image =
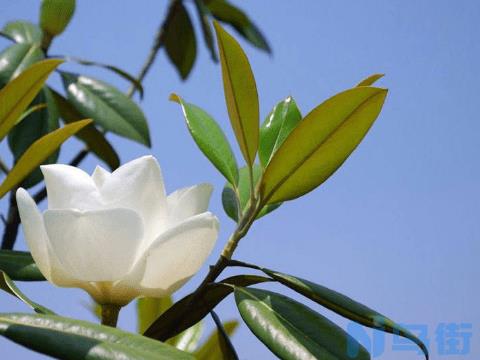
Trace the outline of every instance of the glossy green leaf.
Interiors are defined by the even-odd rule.
[[[259,109],[257,89],[254,77],[248,60],[246,55],[236,40],[229,34],[216,22],[213,23],[216,31],[221,63],[225,96],[227,108],[232,126],[243,155],[248,165],[253,165],[258,147],[259,135]]]
[[[164,43],[169,58],[177,70],[182,79],[186,79],[188,76],[192,68],[196,58],[196,41],[194,29],[188,13],[181,1],[176,1],[170,9],[171,13],[168,15],[167,22],[164,27],[165,31],[164,36]]]
[[[58,359],[71,360],[115,360],[119,359],[126,360],[180,360],[195,359],[192,355],[181,351],[163,343],[146,338],[140,335],[125,332],[118,329],[77,320],[51,315],[11,314],[0,314],[0,335],[5,337],[32,350]]]
[[[237,360],[236,354],[232,347],[228,337],[233,335],[239,324],[236,320],[226,322],[223,324],[216,322],[217,328],[208,338],[202,346],[194,353],[196,360]]]
[[[34,45],[25,43],[11,45],[0,53],[0,86],[3,86],[16,77],[23,71],[33,64],[43,59],[43,54],[38,45]]]
[[[191,353],[193,353],[197,348],[199,342],[201,338],[203,331],[203,323],[204,322],[200,321],[176,336],[167,340],[166,343],[176,347],[177,349]]]
[[[360,359],[370,359],[369,352],[352,337],[331,321],[304,305],[280,294],[264,290],[249,288],[235,287],[235,298],[238,309],[243,319],[255,336],[259,339],[277,356],[281,359],[291,360],[310,359],[339,359],[343,360]],[[358,354],[354,356],[347,352],[349,344],[359,348]]]
[[[266,39],[260,31],[244,12],[227,1],[225,0],[207,0],[206,3],[208,8],[216,19],[222,22],[230,24],[237,32],[253,45],[271,54],[271,49]]]
[[[8,250],[0,250],[0,270],[4,271],[10,278],[16,281],[44,281],[45,279],[35,263],[30,253],[28,252]]]
[[[27,21],[13,21],[8,23],[3,27],[3,32],[12,38],[15,42],[19,43],[34,44],[40,45],[42,41],[43,33],[39,26]]]
[[[182,106],[183,113],[189,130],[194,140],[200,149],[204,154],[225,178],[232,184],[237,185],[239,175],[236,160],[229,143],[221,128],[211,116],[200,108],[192,104],[183,101],[178,95],[172,94],[170,99],[177,102]]]
[[[385,316],[350,298],[333,290],[301,278],[271,270],[262,268],[261,270],[274,279],[297,292],[340,315],[365,326],[405,337],[413,341],[421,348],[424,353],[428,360],[428,351],[426,346],[413,334],[409,331]]]
[[[170,296],[166,296],[168,297],[160,298],[142,297],[137,300],[137,326],[139,334],[143,334],[157,318],[169,308],[172,306],[173,302],[172,298]]]
[[[384,76],[384,74],[374,74],[364,79],[356,85],[357,87],[364,86],[370,86],[372,85],[378,80]]]
[[[119,156],[113,147],[102,133],[95,128],[94,124],[90,124],[74,135],[83,142],[90,151],[94,153],[97,157],[105,162],[109,166],[111,170],[115,170],[120,164]],[[54,100],[61,116],[65,124],[69,124],[80,120],[84,117],[76,110],[74,106],[67,101],[64,97],[55,91],[51,89]]]
[[[262,202],[268,204],[294,199],[307,193],[320,185],[325,181],[338,169],[354,150],[366,134],[381,111],[388,90],[371,87],[357,87],[337,94],[314,109],[301,121],[275,153],[266,168],[260,188]]]
[[[19,160],[4,180],[0,187],[0,199],[9,191],[20,183],[23,179],[49,156],[56,151],[63,142],[87,125],[91,123],[90,118],[67,125],[44,136],[32,144]]]
[[[204,0],[195,0],[194,2],[200,22],[205,43],[207,47],[210,52],[212,60],[218,61],[214,45],[214,41],[212,29],[210,24],[210,20],[209,18],[211,14],[207,6],[205,5]]]
[[[50,90],[45,86],[34,100],[32,104],[36,105],[41,104],[47,104],[47,107],[39,111],[34,112],[18,123],[12,128],[8,135],[8,144],[14,158],[15,164],[30,146],[34,142],[43,136],[59,128],[59,115],[57,107]],[[22,181],[21,186],[25,188],[30,188],[44,179],[39,167],[32,171],[26,179]],[[54,163],[58,160],[59,151],[56,151],[41,163],[46,164]]]
[[[101,81],[85,76],[78,76],[74,74],[62,72],[62,77],[64,85],[68,95],[69,102],[85,117],[92,118],[95,123],[107,130],[150,147],[150,136],[146,119],[142,111],[137,104],[117,89]]]
[[[0,288],[11,295],[17,298],[26,304],[33,309],[36,313],[43,314],[54,314],[54,312],[43,306],[31,300],[24,294],[18,288],[10,278],[4,271],[0,270]]]
[[[55,59],[49,59],[34,64],[0,90],[0,140],[4,138],[5,136],[16,123],[19,118],[41,89],[50,74],[63,61]]]
[[[238,222],[240,216],[239,212],[243,214],[249,205],[250,195],[250,189],[248,167],[244,167],[240,169],[239,175],[238,188],[237,193],[230,184],[226,183],[222,193],[222,203],[225,211],[228,216],[235,221]],[[278,208],[282,203],[278,203],[276,204],[271,204],[264,206],[257,216],[258,219]],[[262,169],[260,165],[254,164],[252,169],[254,184],[257,184],[261,177]]]
[[[287,97],[286,99],[278,103],[272,110],[265,120],[260,129],[259,159],[261,164],[265,168],[273,155],[276,151],[283,143],[288,136],[301,120],[301,114],[294,99],[291,97]]]
[[[244,287],[263,282],[272,280],[265,277],[250,275],[239,275],[225,279],[218,283],[208,285],[202,297],[195,300],[195,304],[191,305],[192,297],[192,293],[178,301],[157,319],[143,335],[162,341],[165,341],[170,338],[189,328],[200,321],[226,297],[232,293],[233,289],[232,285]]]

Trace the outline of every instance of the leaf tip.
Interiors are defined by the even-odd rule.
[[[173,102],[175,102],[179,104],[181,104],[181,100],[180,96],[174,93],[171,93],[169,97],[169,100]]]

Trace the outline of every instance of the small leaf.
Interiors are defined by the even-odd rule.
[[[180,360],[195,359],[192,355],[181,351],[163,343],[146,338],[140,335],[130,333],[109,327],[53,315],[10,314],[0,314],[0,335],[32,350],[58,359],[71,360],[79,360],[83,359],[94,360],[114,360],[118,359],[127,360]]]
[[[35,263],[30,253],[26,252],[9,250],[0,250],[0,270],[4,271],[12,280],[19,281],[44,281],[45,279]]]
[[[97,157],[105,162],[113,172],[120,164],[120,160],[118,155],[113,147],[106,138],[92,123],[79,131],[79,132],[74,135],[83,142],[91,152],[93,152]],[[51,90],[57,107],[64,123],[69,124],[82,119],[83,117],[64,97],[55,91]]]
[[[243,155],[248,165],[253,165],[258,147],[259,135],[259,109],[257,89],[254,77],[248,60],[246,55],[236,40],[230,35],[216,22],[213,23],[216,31],[221,63],[225,97],[230,120],[239,145]]]
[[[4,271],[0,270],[0,289],[1,289],[13,296],[16,297],[23,302],[33,309],[36,313],[43,314],[54,314],[54,312],[32,301],[27,296],[23,294],[9,277]]]
[[[272,110],[265,120],[260,129],[259,159],[261,164],[265,168],[273,155],[276,151],[283,143],[288,136],[301,120],[301,114],[296,104],[295,100],[291,97],[287,97],[286,99],[278,103]]]
[[[222,130],[212,117],[200,108],[192,104],[184,102],[179,96],[172,94],[170,98],[180,104],[182,108],[188,128],[193,138],[200,149],[204,154],[219,171],[231,184],[237,185],[239,175],[236,160],[229,143]]]
[[[62,77],[69,102],[85,117],[92,118],[95,123],[107,130],[150,147],[150,137],[147,122],[143,113],[137,104],[117,89],[101,81],[85,76],[78,76],[74,74],[62,72]]]
[[[25,43],[15,44],[7,48],[0,53],[0,86],[3,86],[16,77],[23,71],[24,71],[30,66],[44,58],[43,54],[38,45],[34,45]]]
[[[203,332],[203,323],[204,322],[200,321],[176,336],[166,341],[166,343],[176,347],[177,349],[191,353],[195,351],[200,340]]]
[[[232,336],[239,324],[236,320],[227,322],[223,324],[220,321],[214,312],[212,312],[217,329],[217,330],[212,333],[199,350],[194,353],[197,360],[238,360],[238,357],[228,337]]]
[[[258,338],[276,355],[281,359],[295,360],[306,359],[337,359],[341,360],[354,359],[370,359],[369,352],[352,337],[331,321],[304,305],[280,294],[264,290],[249,288],[235,287],[235,298],[238,309],[243,319],[254,335]],[[359,350],[357,355],[353,356],[347,352],[349,344],[355,344]]]
[[[166,50],[170,60],[176,68],[182,79],[186,79],[188,76],[192,68],[196,58],[196,40],[193,26],[187,11],[181,2],[176,1],[170,9],[170,13],[167,18],[167,22],[165,25],[165,30],[164,41]]]
[[[225,212],[230,218],[238,223],[240,214],[239,213],[240,206],[235,192],[228,182],[224,187],[222,194],[222,204]]]
[[[4,138],[5,136],[16,123],[18,119],[38,93],[42,88],[49,75],[63,61],[54,59],[49,59],[34,64],[0,90],[0,140]]]
[[[372,85],[378,80],[384,76],[384,74],[374,74],[366,78],[356,85],[357,87],[364,86],[370,86]]]
[[[16,186],[33,170],[49,156],[58,149],[59,146],[70,137],[87,125],[91,123],[90,118],[67,125],[46,135],[34,142],[22,156],[4,180],[0,187],[0,199],[9,191]]]
[[[143,334],[153,322],[155,320],[163,313],[172,306],[173,302],[172,298],[170,296],[166,296],[168,297],[158,298],[142,297],[137,300],[137,319],[138,323],[137,327],[140,334]]]
[[[344,162],[359,144],[370,128],[380,112],[387,93],[386,89],[367,87],[357,87],[338,94],[329,99],[310,112],[298,125],[274,154],[265,170],[260,189],[262,203],[269,204],[294,199],[307,193],[320,185],[330,177]]]
[[[3,29],[3,33],[4,33],[13,39],[16,43],[33,44],[40,45],[42,41],[43,33],[39,26],[27,21],[13,21],[6,24]]]
[[[203,35],[206,45],[210,52],[212,60],[216,62],[218,61],[214,45],[214,41],[213,34],[210,23],[209,17],[211,14],[209,10],[206,6],[203,0],[195,0],[194,2],[196,7],[197,13],[200,20]]]
[[[26,118],[32,114],[38,111],[45,109],[47,109],[47,104],[45,103],[40,103],[29,107],[25,112],[23,112],[21,116],[17,121],[16,125],[23,121]]]

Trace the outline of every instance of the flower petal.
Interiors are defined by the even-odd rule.
[[[81,212],[76,210],[47,210],[44,214],[45,227],[53,250],[66,271],[82,281],[117,281],[130,271],[136,257],[138,249],[143,239],[143,223],[139,215],[134,210],[117,208],[118,209],[98,210]]]
[[[76,167],[60,164],[54,164],[50,165],[42,165],[41,169],[45,179],[48,197],[48,209],[72,209],[91,210],[101,208],[101,201],[99,192],[94,182],[90,176],[82,170]]]
[[[147,252],[145,256],[145,269],[142,280],[140,284],[142,288],[142,294],[148,296],[164,296],[172,293],[178,289],[198,271],[211,252],[215,244],[218,234],[219,225],[218,220],[212,213],[207,212],[190,218],[167,231],[157,238]]]
[[[195,215],[203,213],[207,211],[208,206],[211,195],[213,189],[211,185],[205,183],[194,186],[177,190],[168,196],[167,198],[169,217],[169,221],[171,224],[175,224]]]
[[[107,178],[111,175],[111,173],[102,167],[98,165],[95,169],[91,177],[97,187],[101,187],[104,183]]]

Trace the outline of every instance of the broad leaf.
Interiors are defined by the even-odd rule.
[[[50,74],[62,61],[54,59],[49,59],[36,63],[23,72],[17,77],[0,90],[0,140],[4,138],[5,136],[16,123],[19,118],[41,89]]]
[[[233,335],[239,324],[237,320],[229,321],[223,324],[219,322],[218,317],[215,321],[217,328],[208,338],[202,346],[194,354],[197,360],[237,360],[238,358],[228,337]]]
[[[253,165],[257,153],[259,137],[259,109],[257,89],[254,77],[248,60],[246,55],[236,40],[229,34],[216,22],[213,23],[216,31],[221,63],[225,97],[230,120],[239,145],[243,155],[248,165]]]
[[[16,186],[50,155],[56,151],[63,142],[87,125],[91,123],[91,120],[87,119],[67,125],[44,136],[32,144],[19,160],[4,180],[0,187],[0,199],[9,191]]]
[[[357,87],[364,86],[370,86],[372,85],[378,80],[384,76],[384,74],[374,74],[366,78],[356,85]]]
[[[194,304],[192,304],[192,293],[178,301],[157,319],[143,335],[162,341],[165,341],[170,338],[189,328],[200,321],[226,297],[232,293],[233,289],[232,285],[239,286],[248,286],[267,281],[271,281],[271,279],[259,276],[249,275],[239,275],[225,279],[218,283],[208,285],[203,294],[200,298],[196,299]]]
[[[195,359],[192,355],[181,351],[163,343],[146,338],[140,335],[125,332],[118,329],[77,320],[51,315],[9,314],[0,314],[0,335],[37,352],[59,359],[70,360],[112,360],[116,359],[129,360],[160,360]]]
[[[83,142],[90,151],[94,153],[97,157],[105,162],[109,166],[111,170],[115,170],[120,164],[120,160],[118,155],[113,147],[102,133],[95,128],[94,124],[90,124],[74,135]],[[57,107],[61,117],[66,125],[82,119],[83,117],[64,97],[55,91],[51,90]]]
[[[370,359],[369,353],[352,337],[331,321],[304,305],[280,294],[259,289],[235,287],[235,298],[238,309],[243,319],[252,332],[277,356],[281,359],[295,360],[306,359],[337,359],[342,360],[359,359]],[[348,347],[353,345],[360,350],[355,357],[348,353]]]
[[[160,298],[142,297],[137,300],[137,326],[139,334],[143,334],[157,318],[169,308],[172,306],[173,302],[172,298],[170,296],[166,296],[168,297]]]
[[[301,120],[301,114],[294,99],[292,97],[288,97],[284,100],[279,102],[272,110],[265,120],[260,129],[259,157],[261,165],[265,168],[268,164],[271,158],[276,151],[283,143],[288,136]]]
[[[260,188],[262,203],[269,204],[292,199],[299,197],[319,186],[337,170],[355,149],[366,134],[381,111],[387,93],[386,89],[367,87],[357,87],[338,94],[329,99],[314,109],[301,121],[275,153],[266,168]]]
[[[68,95],[68,99],[81,114],[85,117],[92,118],[95,123],[107,130],[150,147],[150,137],[146,119],[142,111],[137,104],[117,89],[101,81],[85,76],[78,76],[74,74],[62,72],[62,77],[64,85]]]
[[[15,44],[7,48],[0,53],[0,86],[3,86],[16,77],[23,71],[33,64],[43,59],[44,58],[43,54],[38,45],[34,45],[25,43],[20,44]]]
[[[385,316],[354,300],[333,290],[301,278],[267,269],[260,269],[277,281],[342,316],[366,326],[408,338],[417,344],[422,350],[428,360],[428,351],[426,346],[413,334],[409,331]]]
[[[176,1],[171,8],[166,25],[165,23],[164,43],[169,58],[177,70],[182,79],[186,79],[188,76],[192,68],[196,58],[196,40],[193,26],[189,16],[182,2]]]
[[[11,279],[18,281],[44,281],[45,279],[38,268],[33,259],[30,253],[26,252],[19,251],[5,250],[0,250],[0,270],[4,271]]]
[[[170,98],[180,104],[182,108],[188,128],[193,138],[200,149],[205,155],[226,179],[230,183],[236,186],[239,177],[237,164],[230,145],[221,128],[212,117],[200,108],[192,104],[183,101],[179,96],[172,94]]]
[[[33,309],[36,313],[43,314],[54,314],[54,312],[43,306],[29,299],[26,295],[22,293],[6,273],[0,270],[0,288],[11,295],[17,298],[26,304]]]
[[[42,41],[43,33],[39,26],[27,21],[13,21],[6,24],[3,29],[3,33],[7,34],[10,37],[16,42],[18,43],[35,44],[40,45]]]
[[[194,2],[201,25],[203,35],[206,45],[210,52],[212,60],[218,61],[214,45],[214,39],[209,17],[211,14],[209,10],[206,6],[203,0],[195,0]]]

